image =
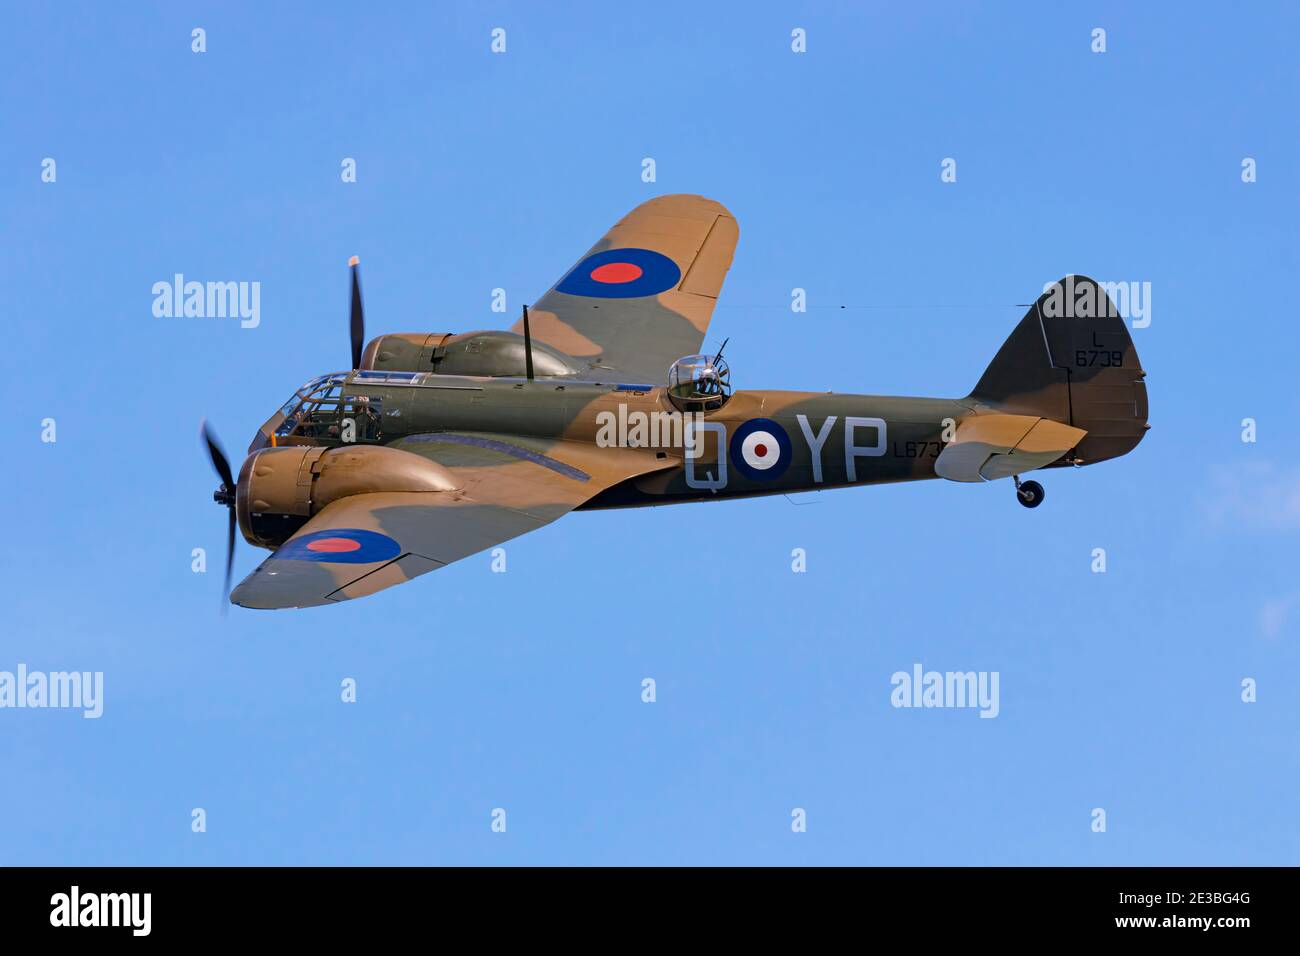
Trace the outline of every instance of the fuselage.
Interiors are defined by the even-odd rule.
[[[935,478],[934,465],[957,419],[972,412],[971,404],[959,400],[771,390],[737,391],[719,407],[704,411],[680,411],[663,387],[642,384],[584,382],[562,379],[475,377],[423,373],[362,371],[314,380],[323,397],[314,407],[308,402],[295,411],[291,402],[264,425],[250,450],[270,444],[382,444],[419,452],[418,436],[442,432],[511,436],[529,440],[542,454],[553,443],[582,442],[604,447],[637,448],[662,460],[664,468],[611,487],[582,506],[589,509],[652,505]]]

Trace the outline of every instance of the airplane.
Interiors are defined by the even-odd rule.
[[[384,334],[367,343],[357,258],[350,260],[352,370],[322,375],[305,383],[256,433],[237,477],[206,421],[200,429],[221,484],[213,496],[229,513],[225,592],[231,603],[249,608],[295,608],[328,605],[370,595],[547,525],[571,511],[695,502],[937,478],[972,483],[1011,478],[1020,504],[1035,509],[1045,498],[1041,483],[1019,477],[1032,470],[1093,464],[1131,452],[1149,428],[1145,377],[1127,328],[1104,287],[1084,276],[1067,276],[1047,288],[1010,334],[968,396],[955,399],[733,389],[723,349],[707,354],[701,348],[740,234],[736,220],[722,204],[697,195],[666,195],[643,202],[620,220],[509,330]],[[248,543],[273,552],[230,593],[236,523]]]

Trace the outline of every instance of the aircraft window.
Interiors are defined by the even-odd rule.
[[[303,403],[304,407],[298,414],[292,428],[292,434],[299,437],[315,439],[337,439],[339,434],[339,407],[337,399]]]
[[[346,396],[343,402],[339,421],[345,425],[350,420],[352,424],[353,435],[344,439],[349,441],[368,442],[378,441],[380,437],[382,417],[382,401],[377,398],[365,396]]]
[[[287,436],[291,434],[325,438],[329,423],[333,424],[337,433],[338,401],[342,385],[348,373],[332,373],[313,378],[302,386],[279,410],[286,418],[276,430],[278,436]]]
[[[277,435],[293,435],[311,438],[328,438],[337,437],[340,384],[336,382],[327,382],[317,387],[311,394],[299,399],[297,395],[285,408],[293,407],[277,430]]]
[[[721,407],[731,395],[729,368],[720,355],[716,356],[698,354],[682,357],[670,367],[668,377],[668,393],[671,400],[683,410],[707,410]]]
[[[290,411],[286,413],[286,417],[276,430],[276,435],[282,437],[291,434],[296,426],[302,419],[303,411],[301,402]]]
[[[355,373],[354,380],[358,382],[364,382],[372,384],[379,383],[413,384],[423,373],[377,370],[364,370]]]

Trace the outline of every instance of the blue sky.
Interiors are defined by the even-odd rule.
[[[1117,4],[907,5],[907,10],[824,4],[156,4],[15,7],[3,34],[0,288],[7,304],[3,431],[9,507],[0,669],[103,671],[104,717],[57,710],[0,710],[4,864],[821,864],[1296,864],[1300,858],[1295,820],[1300,508],[1294,309],[1285,290],[1297,267],[1296,12],[1278,3],[1197,15]],[[647,197],[702,192],[734,211],[742,237],[708,340],[724,337],[738,387],[964,396],[1042,285],[1068,272],[1152,284],[1151,326],[1133,332],[1148,378],[1152,431],[1132,456],[1081,470],[1048,472],[1042,509],[1018,508],[1006,482],[976,487],[937,481],[776,499],[577,515],[510,544],[505,575],[481,556],[358,603],[298,612],[218,612],[224,521],[196,429],[206,415],[235,454],[301,381],[347,364],[347,258],[361,256],[371,332],[500,328],[490,290],[505,287],[512,309],[541,295],[617,217]],[[1001,714],[891,708],[890,675],[920,662],[926,669],[998,671]],[[153,317],[151,286],[174,275],[262,283],[261,324]],[[211,571],[191,573],[193,547],[209,549]],[[808,313],[790,312],[791,288],[807,289]],[[958,182],[939,182],[943,158],[957,159]],[[358,182],[340,182],[342,158],[357,159]],[[507,53],[490,53],[492,28],[506,28]],[[261,554],[240,542],[237,577]],[[1092,28],[1107,29],[1107,52],[1090,52]],[[340,703],[343,678],[357,680],[358,702]],[[793,28],[807,30],[807,54],[790,51]],[[1241,182],[1242,158],[1257,160],[1258,182]],[[808,552],[808,572],[791,573],[793,548]],[[206,29],[207,53],[191,52],[192,28]],[[807,833],[791,832],[791,809],[807,811]],[[641,702],[642,678],[657,680],[657,702]],[[57,443],[41,442],[43,418],[57,420]],[[642,158],[656,159],[657,182],[641,182]],[[1257,419],[1258,442],[1240,440],[1245,417]],[[190,832],[194,807],[207,811],[207,832]],[[1242,679],[1257,680],[1258,702],[1242,702]],[[1107,549],[1107,573],[1090,571],[1096,547]],[[57,181],[41,182],[43,158],[56,159]]]

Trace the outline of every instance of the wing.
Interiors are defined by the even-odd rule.
[[[456,479],[457,490],[441,492],[374,492],[341,498],[328,504],[238,585],[230,601],[248,608],[280,608],[325,605],[368,595],[451,563],[549,523],[619,481],[666,467],[653,453],[629,449],[599,449],[584,443],[530,439],[479,433],[444,433],[409,437],[390,446],[427,457],[447,467]]]
[[[738,225],[727,209],[717,202],[696,195],[668,195],[644,202],[621,219],[530,311],[530,331],[534,337],[570,355],[589,360],[595,367],[619,371],[624,382],[662,383],[671,364],[680,357],[699,352],[738,239]],[[511,329],[522,333],[522,320]]]
[[[953,439],[934,462],[938,476],[955,481],[976,482],[1008,477],[1042,467],[1055,461],[1079,443],[1088,432],[1050,419],[1033,416],[1002,414],[987,414],[961,418]]]

